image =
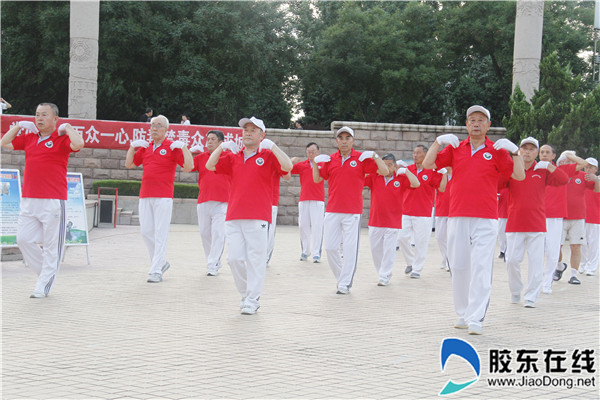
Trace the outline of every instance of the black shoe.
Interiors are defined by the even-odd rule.
[[[567,267],[567,265],[566,263],[562,263],[563,267],[565,267],[561,270],[557,269],[555,269],[553,279],[554,281],[558,281],[562,278],[562,274],[566,271]]]
[[[569,280],[568,282],[569,284],[580,285],[581,283],[576,276],[572,276]]]
[[[410,265],[406,267],[405,270],[405,274],[407,274],[407,275],[411,273],[412,271],[412,266]]]
[[[500,252],[498,257],[499,259],[503,259],[505,258],[505,254],[504,252]]]

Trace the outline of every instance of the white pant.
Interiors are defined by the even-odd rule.
[[[392,271],[394,264],[396,252],[396,245],[398,238],[399,229],[378,227],[369,227],[369,236],[371,251],[375,268],[380,279],[385,280],[389,280],[392,275]]]
[[[328,263],[338,283],[338,288],[350,288],[352,284],[357,262],[358,248],[360,234],[361,214],[326,213],[324,221],[324,243],[327,254]],[[343,253],[343,263],[341,258]],[[342,250],[340,253],[340,246]]]
[[[498,221],[498,236],[499,248],[500,252],[505,253],[506,253],[507,249],[507,235],[505,231],[507,223],[507,218],[499,218]]]
[[[302,254],[309,256],[311,251],[311,232],[313,237],[312,246],[312,256],[321,258],[321,252],[323,236],[324,210],[324,201],[308,200],[306,201],[301,201],[298,203],[299,211],[299,217],[298,221],[300,233],[301,247]]]
[[[38,276],[34,291],[38,292],[49,293],[59,269],[65,242],[66,228],[66,201],[55,199],[22,198],[20,205],[21,209],[19,217],[17,232],[17,243],[22,254],[25,262]]]
[[[225,223],[225,229],[228,251],[227,259],[230,266],[236,287],[242,298],[243,304],[255,307],[259,307],[259,300],[263,289],[266,272],[266,263],[269,225],[267,221],[261,220],[232,220]]]
[[[586,244],[582,246],[581,255],[581,263],[582,271],[595,273],[598,268],[600,247],[600,224],[595,224],[585,223],[586,233]]]
[[[435,235],[440,251],[442,258],[442,266],[448,267],[447,245],[448,241],[447,229],[448,217],[435,217]]]
[[[509,289],[512,295],[521,295],[523,288],[523,284],[520,269],[520,263],[524,260],[525,251],[527,251],[528,261],[528,273],[527,286],[523,298],[527,301],[536,302],[542,288],[543,278],[545,232],[507,232],[507,246],[506,259]]]
[[[563,227],[563,218],[546,218],[546,225],[545,248],[545,260],[546,262],[544,270],[543,284],[543,288],[547,290],[551,289],[553,282],[553,274],[558,265],[560,255],[561,243],[561,239]]]
[[[407,265],[411,265],[414,272],[420,273],[424,266],[427,253],[429,240],[431,236],[431,217],[422,217],[402,215],[402,228],[399,233],[399,244],[404,254]],[[414,240],[414,247],[410,244]]]
[[[482,325],[488,307],[491,292],[494,255],[498,226],[498,221],[494,219],[463,217],[449,217],[448,222],[448,253],[452,278],[453,294],[455,311],[467,324]]]
[[[173,198],[139,198],[139,218],[141,233],[149,253],[151,260],[151,266],[148,274],[158,273],[161,274],[161,270],[166,262],[166,255],[172,210]]]
[[[277,220],[278,206],[272,206],[272,221],[270,225],[269,231],[268,242],[267,255],[266,262],[267,266],[271,258],[274,250],[276,225]]]
[[[207,263],[207,272],[217,272],[221,266],[221,257],[224,249],[225,241],[225,220],[228,202],[207,201],[197,205],[197,211],[198,223],[203,246]]]

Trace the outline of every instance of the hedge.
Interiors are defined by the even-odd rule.
[[[127,180],[96,180],[92,186],[92,194],[98,194],[98,187],[105,187],[118,188],[119,195],[128,196],[138,196],[141,185],[141,181]],[[174,198],[198,198],[199,190],[197,184],[174,183]]]

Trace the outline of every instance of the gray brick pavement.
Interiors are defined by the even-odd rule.
[[[456,318],[452,306],[450,274],[438,268],[440,258],[435,238],[431,240],[427,262],[421,280],[410,280],[403,275],[404,261],[399,253],[396,262],[396,272],[389,287],[379,287],[369,252],[367,230],[363,230],[360,245],[359,265],[350,296],[335,295],[336,283],[326,261],[316,264],[297,261],[300,251],[297,227],[278,226],[275,253],[268,272],[260,310],[255,316],[239,315],[239,298],[226,262],[219,277],[206,277],[198,230],[192,225],[172,225],[167,256],[172,265],[161,284],[146,284],[148,258],[138,227],[120,226],[116,229],[94,229],[91,233],[91,265],[87,266],[84,248],[69,248],[52,293],[47,299],[28,299],[36,277],[19,262],[4,262],[2,268],[2,399],[102,399],[267,398],[272,399],[353,398],[435,398],[448,380],[463,382],[476,378],[471,368],[459,358],[451,357],[443,374],[440,368],[440,344],[445,337],[463,338],[473,345],[481,358],[482,371],[479,381],[449,398],[598,399],[599,307],[598,277],[582,277],[582,286],[567,285],[565,277],[555,285],[553,295],[542,295],[535,310],[510,303],[504,264],[496,259],[492,297],[482,336],[470,336],[452,327]],[[519,377],[525,374],[490,374],[488,351],[492,349],[512,349],[514,370],[517,349],[538,349],[540,374],[526,374],[531,377],[544,375],[543,350],[567,350],[566,373],[550,375],[561,378],[580,377],[595,378],[595,387],[490,387],[487,377]],[[574,349],[595,349],[595,374],[572,374],[570,357]]]

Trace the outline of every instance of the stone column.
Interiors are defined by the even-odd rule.
[[[541,52],[543,28],[544,0],[517,0],[513,63],[513,91],[518,83],[529,102],[534,93],[534,89],[539,90],[539,64],[541,56]]]
[[[68,113],[69,118],[86,119],[96,119],[96,114],[98,63],[99,12],[99,0],[70,1],[70,51],[69,84]]]

